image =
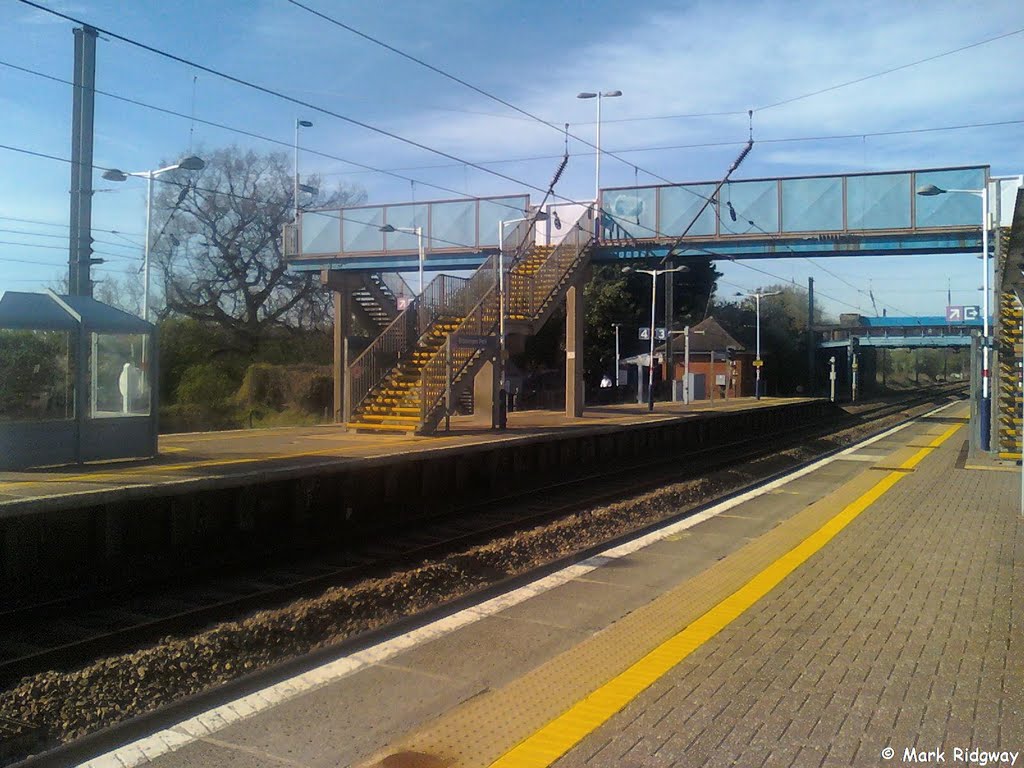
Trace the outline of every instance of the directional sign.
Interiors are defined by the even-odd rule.
[[[957,306],[951,305],[946,307],[946,321],[951,323],[977,320],[981,318],[981,309],[978,305],[972,306]]]

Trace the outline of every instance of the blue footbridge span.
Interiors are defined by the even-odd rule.
[[[677,264],[694,257],[728,260],[933,255],[979,252],[982,246],[982,202],[979,194],[917,194],[923,188],[957,191],[987,189],[992,202],[1006,201],[1005,210],[993,207],[997,227],[1010,219],[1020,179],[992,178],[988,165],[923,169],[602,189],[597,200],[533,205],[528,194],[308,210],[283,235],[291,269],[318,272],[324,286],[335,292],[335,418],[355,430],[427,434],[448,417],[459,399],[471,396],[477,409],[497,420],[506,356],[543,325],[557,305],[566,307],[566,414],[582,413],[582,289],[589,278],[589,265],[665,259]],[[858,337],[865,346],[968,346],[976,324],[950,324],[931,318],[877,320],[866,317]],[[817,338],[823,347],[849,345],[848,329]],[[354,338],[355,327],[372,328],[369,341]]]

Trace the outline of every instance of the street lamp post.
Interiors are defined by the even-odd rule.
[[[601,133],[601,102],[602,98],[622,97],[622,91],[618,90],[612,90],[601,92],[581,92],[576,97],[580,99],[597,99],[597,107],[596,140],[595,144],[596,152],[595,173],[596,177],[595,190],[595,203],[599,205],[600,199]]]
[[[161,174],[176,170],[201,170],[205,167],[205,163],[200,157],[190,156],[182,159],[179,163],[155,170],[135,172],[125,172],[118,169],[111,169],[104,172],[101,177],[109,181],[123,182],[130,176],[138,177],[147,179],[147,198],[144,255],[144,276],[143,319],[149,321],[150,253],[153,244],[151,234],[152,192],[153,179]]]
[[[300,189],[299,176],[298,156],[299,148],[299,131],[300,127],[308,128],[313,126],[312,122],[307,120],[295,119],[295,126],[294,155],[294,163],[293,167],[294,173],[294,190],[293,194],[294,212],[294,220],[297,224],[299,217],[299,193]]]
[[[650,275],[652,280],[651,314],[650,333],[649,385],[648,396],[648,411],[654,411],[654,395],[653,391],[654,373],[655,324],[656,320],[655,310],[656,300],[656,285],[657,277],[664,274],[688,270],[687,266],[682,265],[671,268],[661,269],[635,269],[628,266],[622,268],[624,273],[636,272]],[[671,344],[671,337],[666,333],[666,343]]]
[[[386,233],[400,232],[404,232],[416,235],[418,244],[418,275],[419,287],[418,294],[422,296],[424,289],[424,267],[425,257],[422,231],[422,227],[413,227],[409,228],[401,227],[395,227],[389,224],[380,227],[379,231]]]
[[[758,401],[761,397],[761,370],[763,363],[761,356],[760,311],[760,302],[762,298],[778,295],[782,292],[762,293],[760,291],[749,294],[745,294],[737,291],[736,296],[743,297],[754,297],[756,304],[756,356],[754,365],[756,370],[755,387],[755,396]]]
[[[917,188],[917,194],[921,196],[935,196],[947,193],[958,193],[969,194],[982,198],[982,252],[981,256],[983,271],[983,295],[982,384],[982,396],[979,407],[981,449],[985,451],[990,451],[991,413],[989,354],[989,267],[988,260],[989,205],[987,184],[981,189],[942,189],[930,183]]]
[[[617,322],[613,324],[615,335],[615,361],[614,384],[616,392],[620,382],[619,380],[620,358],[620,335],[619,335],[621,324]]]

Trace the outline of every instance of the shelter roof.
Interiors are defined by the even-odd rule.
[[[71,331],[78,329],[79,321],[89,331],[103,333],[145,334],[152,331],[153,326],[142,319],[86,296],[59,296],[49,293],[32,293],[7,291],[0,300],[0,328],[27,330],[48,330]]]

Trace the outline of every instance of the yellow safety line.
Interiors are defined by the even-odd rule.
[[[41,480],[31,479],[0,482],[0,488],[13,487],[23,488],[38,485],[47,485],[100,480],[121,480],[142,475],[150,475],[147,479],[159,484],[159,475],[187,470],[276,461],[291,459],[337,455],[351,446],[337,446],[329,449],[286,454],[270,454],[263,456],[228,459],[215,459],[167,465],[153,464],[140,467],[128,468],[114,472],[99,472],[65,476],[57,476]],[[408,439],[390,442],[389,445],[405,444],[419,442],[416,440]],[[363,454],[354,458],[367,458]]]
[[[905,471],[892,471],[807,538],[756,575],[742,587],[685,628],[492,763],[492,768],[546,768],[604,723],[647,688],[745,612],[824,546],[860,514],[907,475]],[[950,427],[900,465],[900,470],[911,469],[960,429],[961,424]]]

